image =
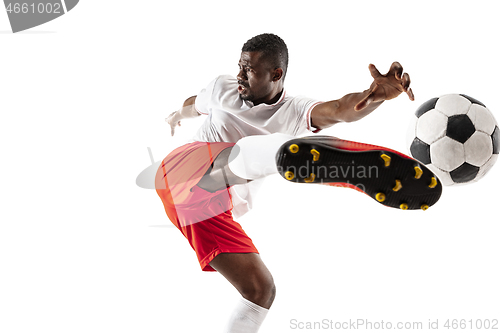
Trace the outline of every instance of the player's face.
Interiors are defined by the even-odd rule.
[[[238,84],[238,91],[242,99],[252,101],[255,105],[268,102],[274,98],[276,94],[275,89],[276,83],[274,70],[265,59],[261,59],[262,53],[260,52],[242,52],[238,65],[239,65],[239,72],[237,76]]]

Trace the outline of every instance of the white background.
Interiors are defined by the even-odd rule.
[[[411,76],[416,102],[401,95],[358,123],[339,125],[322,133],[405,151],[405,134],[412,113],[427,99],[449,93],[465,93],[482,101],[500,119],[498,87],[500,49],[498,45],[498,4],[493,1],[282,1],[201,1],[187,2],[147,1],[82,1],[69,13],[49,23],[12,35],[6,12],[0,9],[0,140],[1,144],[0,279],[0,332],[220,332],[239,295],[218,273],[201,273],[194,253],[178,230],[171,226],[155,191],[136,187],[134,178],[151,163],[146,147],[151,147],[156,161],[192,135],[202,120],[185,121],[173,139],[164,118],[219,74],[236,74],[241,44],[258,33],[272,32],[281,36],[289,46],[290,62],[286,83],[287,93],[328,100],[368,88],[371,80],[367,65],[372,62],[384,73],[396,59]],[[497,164],[484,179],[473,185],[445,188],[440,202],[426,212],[389,209],[353,190],[290,184],[276,176],[268,179],[253,211],[239,220],[258,248],[277,282],[277,297],[260,332],[294,332],[289,320],[309,321],[366,319],[375,322],[422,321],[426,328],[429,318],[443,324],[446,319],[500,319],[498,191],[500,168]]]

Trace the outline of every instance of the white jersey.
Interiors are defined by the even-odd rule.
[[[247,136],[280,133],[298,136],[316,129],[311,127],[311,110],[320,102],[311,98],[287,96],[285,90],[275,104],[261,104],[254,106],[252,102],[242,100],[237,90],[238,84],[236,79],[228,75],[218,77],[197,95],[195,102],[195,107],[198,112],[208,116],[193,139],[202,142],[236,142],[240,139]]]
[[[197,95],[195,102],[195,108],[200,113],[208,116],[192,140],[203,142],[236,142],[244,137],[255,135],[264,135],[276,133],[281,133],[296,136],[307,134],[307,132],[316,130],[311,124],[311,112],[313,108],[322,102],[309,98],[288,96],[284,90],[278,101],[274,104],[261,104],[254,106],[252,102],[242,100],[237,90],[238,84],[236,79],[228,75],[218,77]],[[252,208],[252,194],[256,192],[264,179],[259,179],[246,184],[231,186],[231,194],[233,206],[232,213],[235,218],[243,215]]]

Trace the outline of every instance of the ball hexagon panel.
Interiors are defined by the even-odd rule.
[[[466,98],[462,96],[454,94],[445,95],[440,97],[436,103],[435,108],[447,116],[451,116],[459,114],[466,114],[471,106],[471,102]]]
[[[467,163],[463,163],[463,164],[454,170],[450,172],[450,175],[452,179],[455,183],[466,183],[472,181],[477,175],[480,169],[479,167],[471,165]]]
[[[448,121],[448,117],[447,117],[438,111],[434,109],[427,112],[421,116],[418,120],[416,130],[416,135],[419,139],[428,144],[431,144],[446,135],[446,130]]]
[[[476,130],[474,125],[468,115],[462,114],[451,116],[447,120],[446,136],[447,136],[461,143],[465,143],[474,133]]]
[[[416,110],[415,114],[417,118],[421,117],[422,115],[431,110],[435,108],[435,105],[437,101],[439,98],[434,98],[429,100],[424,103]]]
[[[431,161],[436,167],[440,169],[448,172],[454,170],[465,162],[465,158],[464,145],[448,137],[444,137],[431,145],[430,148]]]
[[[482,106],[478,104],[472,104],[472,105],[467,115],[468,115],[471,120],[474,124],[476,130],[484,132],[491,135],[493,132],[497,124],[495,119],[491,112],[487,108]]]
[[[490,136],[482,132],[477,131],[464,143],[465,157],[465,161],[470,164],[476,166],[480,167],[487,162],[490,158],[492,154],[493,150],[493,146],[492,141]]]

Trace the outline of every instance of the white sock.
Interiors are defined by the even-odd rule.
[[[251,136],[240,139],[232,149],[229,158],[229,169],[237,176],[244,179],[252,180],[264,177],[278,172],[276,164],[276,154],[281,145],[293,138],[293,136],[279,133],[268,135],[259,135]]]
[[[233,312],[227,325],[223,333],[257,333],[269,310],[262,307],[248,300],[241,298]]]

